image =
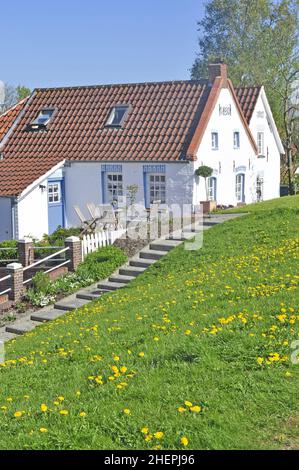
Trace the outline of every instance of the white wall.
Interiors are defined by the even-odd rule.
[[[267,116],[262,97],[260,93],[250,124],[250,129],[255,139],[257,139],[257,132],[264,132],[266,158],[256,158],[254,167],[256,175],[258,175],[264,178],[264,200],[280,197],[280,153],[276,143],[274,135],[268,123]]]
[[[66,217],[66,222],[67,226],[76,226],[81,224],[74,210],[75,205],[79,206],[86,218],[90,217],[86,207],[86,203],[102,204],[102,196],[101,167],[105,162],[72,162],[70,167],[65,168]],[[188,162],[180,163],[173,162],[171,163],[165,163],[166,169],[166,185],[167,203],[192,203],[192,195],[194,180],[194,171],[193,164]],[[129,185],[134,184],[138,184],[138,191],[136,199],[137,203],[144,204],[143,173],[143,165],[148,165],[155,164],[155,162],[115,162],[122,165],[123,183],[124,189]],[[106,162],[112,164],[114,162]],[[159,164],[164,162],[157,162]]]
[[[239,172],[245,173],[245,203],[252,202],[254,194],[254,177],[252,168],[255,157],[255,153],[253,148],[246,133],[233,98],[229,89],[222,89],[197,153],[197,160],[194,164],[195,169],[202,165],[206,165],[214,169],[214,175],[217,179],[217,204],[232,205],[237,205],[235,193],[235,184],[236,174]],[[205,187],[203,178],[197,178],[194,190],[194,204],[206,199]],[[212,150],[211,145],[211,134],[213,131],[218,132],[219,142],[219,150]],[[233,135],[234,130],[240,132],[240,148],[234,150]],[[219,115],[219,104],[223,107],[231,105],[231,115]],[[238,171],[243,166],[244,170]]]
[[[10,198],[0,197],[0,241],[5,240],[7,240],[12,238],[12,217],[11,204],[11,200]]]
[[[18,202],[18,236],[20,239],[27,236],[31,236],[38,239],[42,238],[43,234],[48,233],[48,212],[47,193],[47,189],[42,190],[39,186],[40,185],[47,187],[47,179],[41,182],[33,189],[21,197]]]

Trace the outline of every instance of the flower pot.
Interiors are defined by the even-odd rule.
[[[201,206],[202,204],[203,210],[203,214],[206,214],[211,212],[215,210],[216,210],[216,201],[200,201]]]

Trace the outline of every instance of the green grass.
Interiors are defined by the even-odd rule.
[[[215,227],[205,233],[203,249],[196,251],[186,251],[181,245],[123,290],[105,296],[100,300],[43,326],[7,345],[5,367],[0,368],[0,449],[151,449],[159,444],[164,449],[180,449],[182,436],[188,437],[190,449],[247,449],[298,447],[298,388],[299,366],[291,363],[291,342],[298,337],[299,311],[298,306],[299,212],[293,198],[287,207],[278,207],[285,198],[265,209]],[[186,400],[202,407],[201,413],[177,411]],[[164,432],[163,439],[150,438],[154,432]],[[112,367],[127,367],[119,376]],[[149,441],[140,430],[149,427]],[[46,413],[40,410],[42,403],[48,406]],[[13,417],[18,410],[23,413],[21,417]],[[60,414],[61,409],[69,412],[65,416]],[[124,414],[123,409],[129,409],[131,414]],[[264,359],[261,365],[256,358]]]
[[[225,210],[218,212],[227,213],[254,213],[267,211],[271,210],[286,209],[299,209],[299,195],[294,196],[288,196],[270,200],[264,202],[245,205],[243,206]]]

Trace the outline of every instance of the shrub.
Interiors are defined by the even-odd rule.
[[[2,241],[0,244],[0,260],[7,260],[16,259],[17,255],[17,250],[16,252],[17,246],[17,242],[14,240],[5,240],[7,241]],[[1,250],[1,248],[12,248],[9,250]]]
[[[65,239],[70,236],[80,236],[81,230],[80,228],[74,227],[66,229],[60,226],[50,235],[45,234],[43,237],[43,242],[48,245],[53,246],[63,246],[64,244]]]
[[[80,264],[77,270],[77,273],[82,279],[91,278],[96,282],[97,281],[106,278],[110,274],[119,266],[125,262],[127,258],[121,249],[117,247],[113,246],[107,246],[102,248],[97,251],[92,253],[87,256],[83,263]]]

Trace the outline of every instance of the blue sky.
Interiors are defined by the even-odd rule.
[[[12,0],[8,2],[1,2],[0,14],[1,20],[0,50],[1,54],[0,79],[12,85],[23,84],[31,88],[38,87],[131,82],[179,79],[189,79],[189,70],[197,52],[197,21],[203,14],[203,0],[51,0],[46,2],[39,0]]]

